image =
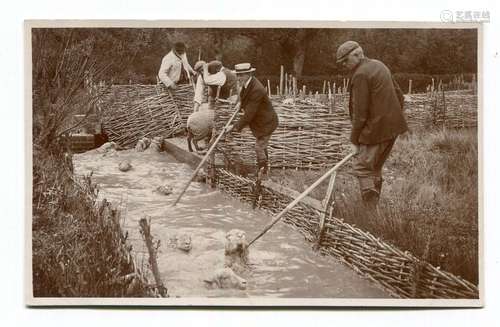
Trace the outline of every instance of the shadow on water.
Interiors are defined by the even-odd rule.
[[[100,185],[100,197],[106,198],[121,209],[124,227],[127,231],[140,265],[145,267],[147,263],[146,249],[139,232],[139,218],[150,216],[152,234],[161,244],[158,255],[158,263],[162,276],[171,296],[192,297],[232,297],[359,298],[379,298],[389,296],[379,288],[331,258],[322,257],[311,250],[311,246],[300,233],[283,223],[278,224],[250,248],[250,269],[242,275],[248,281],[247,290],[207,289],[202,280],[215,270],[223,267],[225,233],[235,228],[245,231],[249,240],[258,233],[272,218],[265,213],[257,210],[201,183],[193,182],[177,206],[171,207],[172,202],[193,171],[189,166],[178,162],[171,156],[164,153],[126,151],[106,156],[92,151],[74,156],[75,172],[80,175],[93,172],[93,181]],[[171,241],[180,233],[190,233],[192,240],[192,250],[187,253],[175,248]],[[173,187],[173,193],[166,196],[153,191],[162,184]],[[129,159],[133,167],[129,172],[118,171],[118,164],[125,159]]]

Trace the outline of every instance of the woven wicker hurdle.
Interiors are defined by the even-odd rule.
[[[192,85],[182,85],[170,94],[162,85],[134,85],[112,86],[104,96],[100,104],[104,128],[110,139],[126,149],[134,146],[140,138],[159,136],[165,138],[171,137],[183,131],[188,117],[192,111],[192,101],[194,93]]]
[[[321,240],[317,242],[320,215],[325,213],[320,201],[308,198],[289,211],[285,216],[284,221],[295,229],[301,232],[308,241],[318,243],[320,253],[334,257],[364,276],[382,286],[395,297],[408,298],[432,298],[443,299],[447,298],[476,299],[479,295],[477,286],[461,278],[433,266],[417,258],[408,252],[404,252],[393,246],[339,219],[327,216],[323,236]],[[217,169],[217,184],[220,189],[246,202],[251,203],[253,196],[254,181],[232,173],[224,169]],[[272,183],[268,182],[263,185],[259,206],[273,215],[281,211],[295,198],[296,194],[289,190],[287,194],[279,191],[279,186],[272,187]]]
[[[477,127],[478,115],[478,102],[477,95],[450,91],[452,92],[433,92],[411,95],[405,104],[408,123],[411,129],[414,130],[436,127],[457,128],[472,128]]]
[[[343,145],[347,144],[350,125],[348,117],[343,110],[330,112],[328,106],[317,104],[311,104],[307,102],[298,100],[291,104],[284,104],[277,99],[273,99],[273,105],[279,117],[279,126],[272,136],[268,147],[271,167],[277,168],[320,169],[342,158],[347,150]],[[254,148],[255,138],[249,129],[245,128],[239,133],[232,133],[224,138],[217,147],[217,151],[223,155],[227,161],[235,163],[254,164],[256,160]],[[216,128],[219,132],[231,114],[226,104],[219,104],[216,109],[215,122]]]

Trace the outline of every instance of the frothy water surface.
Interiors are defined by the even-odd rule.
[[[139,220],[146,216],[151,217],[151,231],[155,240],[161,241],[157,260],[164,284],[168,287],[169,296],[192,297],[243,297],[348,298],[385,298],[389,295],[369,281],[361,278],[355,273],[332,258],[324,257],[314,252],[300,233],[284,223],[278,223],[250,248],[250,269],[241,276],[247,279],[247,290],[207,289],[203,280],[218,268],[222,268],[224,263],[224,243],[226,231],[236,228],[245,231],[249,241],[273,219],[261,210],[254,210],[249,206],[201,183],[193,182],[175,208],[171,205],[193,171],[187,164],[178,163],[170,154],[127,150],[107,156],[92,151],[74,156],[75,174],[80,175],[92,173],[92,178],[99,186],[99,196],[107,199],[121,209],[124,228],[128,233],[140,266],[146,267],[148,259],[147,251],[139,231]],[[192,249],[188,254],[174,247],[171,241],[177,233],[188,232],[192,235]],[[173,187],[173,194],[166,196],[153,192],[160,184]],[[129,159],[133,167],[129,172],[118,171],[118,164],[125,159]]]

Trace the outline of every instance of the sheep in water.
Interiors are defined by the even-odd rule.
[[[180,233],[175,235],[169,239],[169,247],[181,250],[181,251],[188,252],[192,249],[192,239],[190,234],[186,233]]]
[[[215,288],[231,288],[246,289],[247,285],[247,280],[237,274],[245,273],[247,269],[248,257],[248,245],[245,232],[237,229],[234,229],[226,233],[225,252],[225,259],[224,268],[218,269],[204,281],[208,287]]]
[[[222,268],[215,271],[212,275],[207,278],[203,280],[206,284],[207,287],[214,288],[219,288],[223,289],[232,288],[237,288],[242,290],[246,289],[247,285],[247,281],[243,278],[239,276],[230,268]]]
[[[124,172],[129,171],[132,167],[132,166],[129,160],[125,160],[121,162],[120,162],[118,167],[120,171]]]
[[[96,152],[100,153],[104,153],[109,151],[116,150],[117,148],[117,146],[115,142],[107,142],[103,144],[98,148],[97,147]]]
[[[137,143],[135,147],[135,150],[138,152],[142,152],[146,150],[150,145],[151,141],[152,140],[146,137],[142,137]]]
[[[248,243],[246,240],[246,236],[245,232],[237,229],[233,229],[226,234],[225,251],[225,266],[230,267],[239,271],[244,270],[248,263]]]
[[[162,138],[157,136],[152,139],[148,149],[155,152],[161,152],[163,148],[163,140]]]
[[[212,131],[214,124],[214,111],[207,108],[200,108],[200,110],[191,114],[187,120],[187,138],[188,148],[190,152],[194,152],[191,145],[191,141],[198,152],[202,150],[198,145],[198,141],[204,139],[207,147],[209,143],[212,136]]]
[[[154,192],[163,195],[169,195],[173,193],[173,187],[168,185],[162,185],[157,187],[152,191]]]

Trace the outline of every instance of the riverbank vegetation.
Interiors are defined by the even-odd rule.
[[[99,76],[107,67],[105,62],[99,63],[92,59],[92,47],[75,41],[71,32],[43,30],[33,34],[33,94],[32,193],[32,277],[33,297],[98,297],[147,296],[151,294],[143,275],[135,264],[126,236],[121,230],[119,213],[105,201],[97,202],[97,189],[88,177],[80,181],[73,176],[72,159],[67,140],[67,132],[79,124],[70,125],[73,114],[82,112],[89,113],[97,97],[82,91],[91,76]]]
[[[436,266],[460,276],[474,283],[478,283],[478,238],[478,154],[477,129],[468,130],[441,130],[412,133],[398,139],[384,169],[384,183],[378,212],[369,211],[362,205],[357,180],[350,174],[348,166],[338,175],[335,190],[335,216],[342,219],[392,243],[403,250],[407,250]],[[277,170],[273,174],[272,179],[301,191],[325,172],[299,171],[291,174]],[[312,193],[312,197],[319,199],[324,197],[328,183],[326,181]]]

